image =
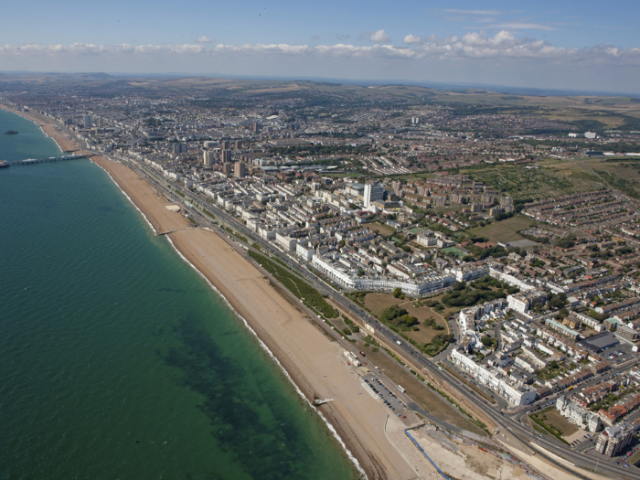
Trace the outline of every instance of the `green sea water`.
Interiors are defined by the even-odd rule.
[[[0,169],[0,479],[352,479],[359,475],[318,415],[302,400],[278,366],[228,306],[190,266],[183,262],[164,237],[158,238],[103,171],[86,159]],[[59,149],[33,123],[0,110],[0,159],[11,160],[59,155]],[[3,135],[7,129],[19,130],[19,135]]]

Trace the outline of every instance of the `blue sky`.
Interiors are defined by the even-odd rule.
[[[24,0],[4,3],[0,17],[0,70],[67,71],[97,71],[143,73],[186,73],[220,75],[243,75],[345,78],[364,80],[391,80],[483,83],[546,88],[589,89],[638,93],[634,76],[640,73],[640,35],[635,24],[640,16],[640,2],[634,1],[479,1],[354,1],[296,2],[279,0],[222,2],[198,0],[174,2],[112,0],[108,2]]]

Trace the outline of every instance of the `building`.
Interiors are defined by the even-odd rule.
[[[526,314],[532,307],[536,303],[545,301],[548,296],[544,291],[538,290],[531,290],[529,291],[515,294],[507,296],[507,300],[509,308],[513,309],[513,310],[522,314]]]
[[[228,163],[232,161],[231,159],[232,159],[231,151],[225,149],[221,151],[221,161],[224,163]]]
[[[436,246],[437,244],[437,237],[435,237],[431,232],[430,234],[420,233],[417,237],[416,241],[422,245],[425,246]]]
[[[186,153],[188,151],[188,147],[187,144],[183,143],[174,143],[172,149],[174,154]]]
[[[245,177],[246,173],[246,164],[242,162],[236,162],[234,165],[234,176],[238,178],[241,178]]]
[[[508,377],[501,376],[498,371],[494,371],[476,363],[473,359],[465,354],[462,347],[457,347],[451,351],[450,358],[453,363],[460,368],[476,379],[478,383],[487,387],[503,397],[511,404],[515,406],[529,405],[535,401],[537,394],[536,390],[526,386],[510,382]]]
[[[222,165],[222,173],[226,175],[229,175],[233,173],[233,164],[229,162],[227,162]]]
[[[292,252],[296,251],[297,239],[290,237],[286,235],[281,235],[280,233],[276,233],[275,238],[276,242],[280,245],[286,250]]]
[[[559,333],[568,337],[573,340],[580,340],[580,334],[576,331],[560,323],[559,323],[552,319],[545,319],[545,325],[551,329]]]
[[[622,451],[630,442],[633,437],[633,428],[628,425],[623,425],[619,426],[611,426],[606,428],[598,438],[595,449],[600,453],[613,457]]]
[[[502,197],[500,201],[500,205],[504,212],[506,213],[510,213],[514,211],[513,199],[510,197]]]
[[[205,150],[204,152],[203,150],[203,164],[205,168],[210,167],[211,167],[214,161],[215,161],[214,156],[214,152]]]
[[[377,184],[366,184],[364,187],[364,205],[366,209],[375,201],[379,201],[383,200],[384,194],[384,186]]]
[[[91,128],[92,126],[92,119],[91,115],[84,115],[83,120],[83,124],[84,128]]]
[[[564,395],[561,395],[556,402],[556,409],[566,418],[574,424],[585,430],[592,432],[596,432],[602,429],[602,423],[599,415],[577,404],[572,398],[568,398]]]
[[[605,332],[580,341],[579,344],[583,347],[592,352],[597,353],[619,343],[619,340],[610,332]]]

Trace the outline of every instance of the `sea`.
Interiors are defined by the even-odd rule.
[[[284,479],[353,479],[361,476],[319,414],[303,399],[275,361],[223,299],[175,251],[166,238],[157,236],[104,171],[87,159],[0,168],[0,479],[50,480],[59,479],[201,479],[205,480]],[[17,160],[62,155],[56,144],[31,121],[0,109],[0,160]],[[3,134],[10,129],[19,131],[18,135]]]

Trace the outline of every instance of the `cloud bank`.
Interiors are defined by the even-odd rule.
[[[343,43],[328,45],[253,44],[235,45],[206,43],[210,40],[202,37],[192,44],[170,45],[99,45],[80,43],[65,45],[50,45],[30,44],[20,46],[0,45],[0,64],[6,70],[96,71],[107,71],[144,73],[189,72],[207,74],[322,76],[329,78],[385,79],[490,83],[548,88],[595,88],[607,91],[633,91],[637,89],[630,75],[637,76],[640,72],[640,48],[620,48],[608,45],[600,45],[587,48],[571,48],[554,46],[545,41],[529,38],[520,38],[505,29],[490,37],[483,31],[468,33],[461,37],[422,37],[412,34],[405,35],[402,46],[392,45],[385,31],[367,32],[367,37],[376,44],[366,46]]]
[[[469,33],[461,37],[455,36],[440,38],[433,36],[423,38],[409,33],[404,38],[405,47],[386,44],[362,46],[341,43],[330,45],[248,44],[240,45],[219,44],[211,46],[206,44],[212,41],[202,36],[195,44],[165,45],[100,45],[80,43],[65,45],[50,45],[28,44],[22,46],[0,45],[0,58],[7,60],[14,58],[33,58],[41,56],[71,57],[90,56],[137,56],[160,55],[195,55],[210,57],[232,54],[238,55],[275,54],[314,56],[394,57],[420,60],[431,58],[461,60],[473,58],[532,59],[542,59],[560,62],[626,62],[640,65],[640,48],[621,48],[605,45],[579,49],[554,46],[545,41],[532,39],[520,39],[505,29],[491,37],[483,31]],[[382,29],[369,35],[374,42],[385,42],[389,39]]]

